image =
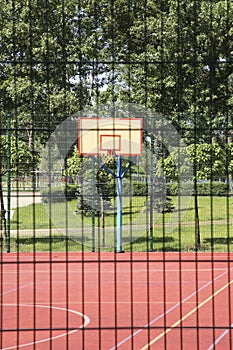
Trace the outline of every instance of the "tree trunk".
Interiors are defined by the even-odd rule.
[[[2,179],[2,175],[0,173],[0,196],[1,214],[1,241],[5,242],[4,243],[4,246],[6,246],[7,235],[6,222],[6,212],[4,204],[3,193]]]
[[[104,205],[104,199],[102,195],[101,198],[101,219],[102,235],[102,247],[105,247],[105,220]]]
[[[232,143],[233,141],[233,136],[232,131],[229,131],[229,133],[227,139],[227,143]],[[227,175],[229,175],[229,179],[232,183],[233,179],[233,171],[232,171]],[[231,157],[232,156],[227,156],[230,158],[227,160],[229,164]]]

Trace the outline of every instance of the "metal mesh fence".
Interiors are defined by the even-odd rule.
[[[56,0],[8,0],[1,3],[0,48],[0,201],[1,207],[0,348],[5,349],[31,348],[42,349],[169,349],[176,344],[176,349],[232,349],[232,207],[233,131],[232,116],[233,62],[232,31],[233,5],[231,0],[172,0],[168,1],[132,0],[90,1]],[[80,120],[91,121],[90,127],[80,127]],[[133,120],[141,121],[140,127],[135,131]],[[123,126],[123,121],[128,123],[127,133]]]

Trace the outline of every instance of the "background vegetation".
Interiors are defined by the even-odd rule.
[[[61,2],[54,0],[45,2],[36,0],[9,0],[3,1],[0,11],[1,21],[0,32],[0,131],[6,142],[1,144],[0,161],[2,173],[8,175],[8,188],[10,176],[17,177],[28,174],[35,183],[40,152],[55,129],[63,120],[86,107],[102,103],[122,101],[139,104],[153,109],[172,123],[188,147],[177,152],[170,152],[151,137],[154,152],[159,159],[153,170],[153,177],[158,176],[159,168],[166,176],[167,182],[174,182],[170,187],[170,194],[176,194],[177,170],[173,161],[186,156],[191,157],[193,170],[194,212],[195,229],[198,230],[198,208],[200,201],[197,197],[198,192],[203,191],[208,195],[205,185],[199,185],[198,181],[210,181],[210,206],[212,196],[225,194],[227,201],[231,192],[233,173],[233,64],[233,2],[226,0],[170,0],[166,1],[140,0],[123,1],[87,0],[80,1],[66,0]],[[66,156],[64,165],[57,149],[57,157],[51,165],[51,170],[62,173],[62,168],[72,173],[72,167],[76,168],[80,166],[80,159],[74,159],[72,148]],[[1,203],[1,218],[6,230],[5,211],[2,198]],[[105,188],[99,188],[105,198],[104,206],[108,201]],[[154,186],[154,198],[158,197],[158,190]],[[185,177],[185,165],[180,171]],[[216,184],[220,179],[221,185]]]

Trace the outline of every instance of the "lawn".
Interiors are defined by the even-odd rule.
[[[57,203],[46,209],[43,204],[36,204],[16,209],[11,224],[12,235],[11,242],[11,250],[28,251],[32,250],[41,251],[75,251],[83,249],[89,251],[94,243],[96,250],[114,250],[117,232],[116,227],[116,210],[109,211],[105,217],[105,230],[101,229],[101,217],[85,217],[75,214],[76,201],[71,201],[64,205]],[[195,249],[195,212],[194,197],[188,204],[185,198],[172,198],[176,209],[171,213],[159,214],[155,212],[151,213],[145,210],[145,197],[135,197],[131,200],[123,199],[123,250],[145,251],[150,249],[153,241],[153,251],[191,251]],[[232,211],[233,197],[200,197],[198,199],[198,205],[200,222],[201,242],[200,251],[232,251],[233,236],[232,227],[233,216]],[[51,229],[56,227],[63,228],[63,233],[51,234]],[[95,244],[93,238],[92,223],[95,223]],[[149,231],[151,219],[153,223],[153,231]],[[38,234],[37,230],[44,230],[44,234]],[[67,231],[68,226],[71,231]],[[149,235],[153,232],[153,237]]]

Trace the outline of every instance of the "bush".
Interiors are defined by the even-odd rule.
[[[76,185],[67,185],[66,187],[62,187],[49,189],[43,190],[41,194],[43,203],[56,203],[63,202],[64,200],[64,195],[67,200],[71,200],[76,198],[76,194],[78,190],[78,186]]]
[[[123,184],[123,195],[136,196],[144,196],[148,195],[148,188],[146,183],[136,182],[132,182],[131,185],[128,181],[126,184]]]
[[[66,199],[69,200],[75,199],[77,198],[78,186],[77,184],[72,184],[74,185],[67,185],[65,189],[62,190],[65,192]]]
[[[167,184],[167,191],[169,196],[177,196],[179,194],[179,190],[181,195],[189,195],[191,192],[193,195],[193,184],[191,182],[187,183],[182,183],[181,189],[180,187],[179,189],[179,185],[176,181],[176,183],[171,183]]]
[[[197,185],[197,193],[198,195],[207,196],[226,196],[229,192],[229,186],[227,183],[214,181],[212,182],[198,182]],[[186,183],[183,183],[182,186],[181,191],[181,195],[190,194],[194,195],[194,184],[190,182]],[[167,185],[168,187],[168,191],[169,195],[174,196],[178,195],[179,187],[178,183],[172,183]]]

